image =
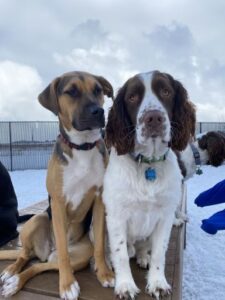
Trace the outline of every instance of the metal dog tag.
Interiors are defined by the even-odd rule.
[[[155,169],[152,168],[148,168],[147,170],[146,168],[145,175],[146,180],[152,181],[156,180],[157,177]]]

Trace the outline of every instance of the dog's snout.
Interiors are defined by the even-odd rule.
[[[157,110],[153,110],[148,112],[147,112],[144,118],[144,123],[148,126],[155,128],[157,128],[162,125],[162,124],[165,120],[165,118],[162,112]]]
[[[142,135],[146,137],[151,137],[153,138],[164,135],[163,134],[165,129],[165,123],[166,119],[164,113],[158,110],[148,110],[150,111],[146,111],[140,121],[144,126],[142,130]]]
[[[94,116],[98,116],[100,117],[104,115],[104,109],[100,107],[97,106],[97,105],[93,105],[89,107],[89,109],[90,113]]]

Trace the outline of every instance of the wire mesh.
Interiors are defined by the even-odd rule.
[[[53,146],[59,131],[58,126],[58,122],[51,121],[51,122],[40,121],[34,122],[27,122],[0,122],[0,160],[5,166],[9,170],[41,169],[47,169],[48,161],[52,152]],[[196,128],[196,134],[203,133],[209,131],[225,131],[225,123],[213,122],[198,122]]]

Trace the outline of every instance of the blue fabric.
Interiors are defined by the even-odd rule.
[[[225,180],[223,180],[208,190],[203,192],[195,199],[195,203],[196,205],[201,207],[213,205],[223,203],[225,202]]]
[[[225,210],[223,210],[221,211],[216,213],[209,218],[204,220],[202,220],[202,224],[201,228],[206,232],[210,234],[216,234],[218,230],[225,230]]]
[[[200,207],[203,207],[217,204],[224,203],[225,201],[225,180],[223,180],[208,190],[200,194],[195,200],[195,204]],[[218,230],[225,230],[225,210],[216,213],[207,219],[202,220],[202,223],[201,228],[206,232],[210,234],[216,234]]]

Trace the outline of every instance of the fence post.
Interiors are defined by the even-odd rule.
[[[13,171],[13,167],[12,156],[12,137],[11,126],[11,122],[9,122],[9,141],[10,145],[9,143],[10,149],[10,170]]]
[[[200,122],[199,125],[200,125],[199,130],[200,128],[200,133],[202,133],[202,122]]]

